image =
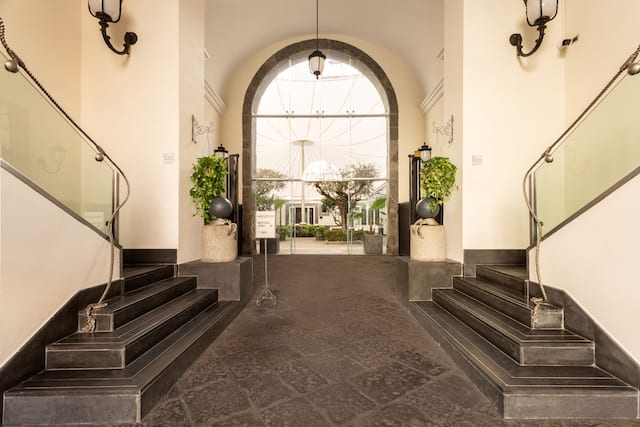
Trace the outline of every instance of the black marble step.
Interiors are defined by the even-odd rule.
[[[476,268],[476,278],[491,282],[519,295],[525,296],[527,294],[526,289],[527,270],[525,266],[517,265],[478,265]]]
[[[470,277],[455,277],[453,283],[453,288],[509,316],[530,327],[538,329],[556,329],[564,327],[564,320],[563,309],[547,304],[540,306],[538,310],[535,310],[535,305],[526,299],[526,297],[518,292],[487,280]]]
[[[140,315],[152,310],[185,293],[196,288],[197,282],[195,277],[176,277],[163,280],[152,285],[148,285],[124,295],[107,300],[108,306],[101,309],[96,310],[94,314],[95,320],[95,332],[112,332],[118,327],[134,319]],[[86,322],[86,313],[84,309],[79,312],[79,333]]]
[[[552,366],[557,365],[590,366],[594,364],[595,356],[593,342],[563,329],[533,329],[494,309],[454,289],[433,289],[433,301],[440,305],[508,355],[522,365],[533,365]]]
[[[508,419],[531,419],[606,418],[635,419],[638,413],[638,391],[595,366],[522,366],[454,316],[434,302],[422,301],[410,303],[410,310],[416,318],[434,337],[485,395],[496,404],[503,416]]]
[[[89,334],[83,333],[75,333],[64,339],[46,347],[45,364],[47,370],[72,369],[99,369],[122,368],[203,310],[217,302],[217,289],[195,289],[127,323],[110,333],[106,332]]]
[[[209,345],[241,309],[240,302],[220,302],[215,306],[210,306],[174,331],[159,343],[123,369],[45,371],[4,394],[4,424],[75,424],[88,423],[96,425],[139,422],[142,418],[190,365]]]
[[[156,282],[174,277],[175,273],[175,265],[136,265],[134,266],[124,266],[123,270],[124,288],[125,293],[130,292]]]

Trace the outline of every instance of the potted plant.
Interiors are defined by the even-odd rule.
[[[190,190],[190,195],[196,207],[196,212],[194,216],[199,215],[203,218],[202,241],[202,249],[201,258],[203,262],[226,262],[234,260],[237,256],[237,225],[226,220],[231,214],[233,207],[227,199],[221,197],[225,189],[225,179],[228,172],[227,165],[224,159],[211,155],[198,158],[193,166],[191,178],[193,186]]]
[[[449,197],[455,185],[457,167],[447,157],[433,157],[424,163],[421,169],[421,187],[427,196],[419,201],[416,207],[416,212],[421,218],[411,227],[410,258],[415,260],[428,261],[440,261],[446,259],[446,238],[444,225],[440,225],[434,219],[443,204],[445,198]]]
[[[369,215],[369,234],[364,234],[363,238],[364,250],[365,254],[382,254],[383,250],[383,233],[374,234],[373,229],[373,215]],[[387,197],[377,197],[371,204],[369,208],[371,213],[385,209],[387,200]]]

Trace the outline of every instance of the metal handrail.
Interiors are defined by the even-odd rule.
[[[566,136],[572,132],[595,107],[609,91],[609,90],[626,70],[630,75],[634,75],[640,72],[640,63],[635,62],[640,53],[640,44],[637,49],[631,54],[605,86],[584,110],[571,124],[538,158],[527,171],[523,177],[522,186],[523,195],[528,209],[532,225],[530,230],[536,235],[530,237],[535,237],[535,269],[537,281],[541,291],[542,298],[531,298],[536,305],[547,302],[547,295],[542,278],[540,266],[540,246],[542,235],[542,229],[543,223],[537,215],[533,207],[534,187],[531,181],[532,174],[535,169],[544,162],[549,163],[553,162],[553,152],[566,140]]]

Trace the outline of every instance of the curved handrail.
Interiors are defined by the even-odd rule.
[[[552,153],[565,142],[566,138],[598,104],[625,71],[627,71],[631,74],[637,74],[640,70],[639,66],[636,60],[640,54],[640,45],[619,68],[618,70],[605,86],[585,109],[571,124],[538,158],[527,171],[523,177],[522,186],[523,195],[529,212],[530,217],[535,227],[535,236],[536,240],[534,246],[536,251],[535,260],[535,269],[537,281],[541,291],[542,298],[532,298],[532,301],[537,304],[546,302],[547,296],[545,288],[542,279],[540,264],[540,248],[543,222],[538,217],[533,207],[531,189],[527,185],[530,177],[536,168],[544,162],[549,163],[553,161]]]

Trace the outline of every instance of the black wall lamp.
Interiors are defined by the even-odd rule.
[[[110,36],[107,35],[107,29],[110,23],[115,23],[119,21],[121,17],[122,7],[122,0],[88,0],[88,4],[91,15],[98,19],[101,29],[101,33],[106,44],[113,52],[120,55],[129,54],[130,46],[135,44],[138,38],[136,34],[132,32],[126,32],[124,36],[124,45],[122,50],[118,50],[110,43]]]
[[[537,28],[539,35],[532,50],[525,54],[522,49],[522,35],[517,33],[512,34],[509,39],[511,45],[516,47],[517,51],[517,56],[527,57],[536,52],[541,45],[545,34],[546,24],[556,17],[558,9],[558,0],[524,0],[526,11],[526,17],[528,25]]]

